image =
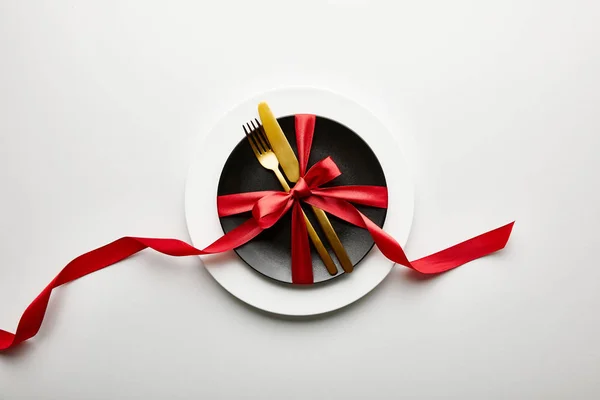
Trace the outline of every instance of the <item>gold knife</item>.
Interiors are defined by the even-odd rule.
[[[258,104],[258,112],[266,134],[285,174],[291,182],[297,182],[299,178],[299,163],[290,145],[277,120],[265,101]],[[317,218],[317,219],[342,266],[345,272],[350,273],[353,269],[353,265],[346,251],[325,212],[317,207],[311,206]]]

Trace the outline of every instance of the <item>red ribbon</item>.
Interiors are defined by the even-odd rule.
[[[0,329],[0,351],[9,349],[36,335],[41,326],[52,291],[57,287],[112,265],[148,247],[163,254],[178,257],[219,253],[231,250],[251,240],[264,230],[270,228],[288,211],[292,209],[292,281],[298,284],[313,283],[313,277],[309,245],[305,222],[301,212],[300,201],[316,206],[354,225],[368,230],[380,250],[390,260],[425,274],[435,274],[444,272],[504,248],[509,238],[514,222],[475,237],[429,256],[410,262],[399,244],[389,235],[354,207],[351,203],[383,208],[387,208],[387,188],[378,186],[350,186],[321,188],[320,186],[342,174],[329,156],[306,171],[314,131],[315,115],[296,115],[296,134],[301,177],[289,193],[274,191],[251,192],[217,197],[219,217],[252,211],[252,217],[202,250],[176,239],[125,237],[77,257],[66,266],[35,299],[26,309],[20,320],[15,334]]]

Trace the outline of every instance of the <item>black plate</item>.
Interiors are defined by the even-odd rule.
[[[338,122],[322,117],[317,117],[313,142],[309,162],[309,167],[327,156],[331,156],[342,172],[341,176],[324,186],[353,185],[372,185],[387,186],[382,167],[370,147],[354,132]],[[280,221],[248,243],[236,249],[236,253],[251,267],[265,276],[284,283],[291,283],[291,215],[289,211]],[[240,127],[241,140],[231,153],[222,171],[218,187],[218,195],[264,190],[282,190],[278,181],[273,172],[263,168],[255,157]],[[368,232],[330,215],[331,222],[354,265],[358,264],[370,250],[374,243]],[[339,264],[309,206],[303,203],[303,208],[338,266],[339,274],[330,276],[315,249],[311,247],[314,276],[314,283],[327,281],[344,273]],[[294,116],[277,118],[293,149],[297,154]],[[383,227],[387,210],[363,206],[356,207],[378,225]],[[219,218],[224,232],[228,232],[249,218],[250,212],[238,215]]]

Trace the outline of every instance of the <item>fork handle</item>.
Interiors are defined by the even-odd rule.
[[[337,274],[337,268],[331,256],[325,247],[310,221],[308,219],[304,211],[302,211],[307,228],[308,235],[331,276]],[[285,191],[288,192],[290,191],[290,187],[278,168],[276,168],[273,170]]]

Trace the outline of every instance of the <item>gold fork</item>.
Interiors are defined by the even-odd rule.
[[[248,130],[245,125],[243,127],[252,149],[260,164],[266,169],[273,171],[278,179],[281,185],[286,192],[290,192],[290,187],[279,169],[279,162],[275,154],[272,149],[268,140],[258,127],[248,124]],[[331,275],[337,274],[337,268],[334,262],[314,228],[303,210],[303,215],[306,223],[308,234],[324,264]]]

